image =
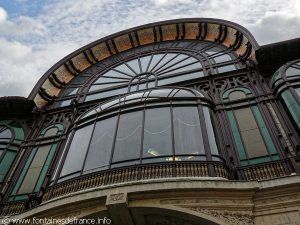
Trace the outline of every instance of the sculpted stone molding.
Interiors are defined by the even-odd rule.
[[[190,198],[187,198],[183,199],[166,199],[160,200],[160,204],[180,205],[185,204],[219,204],[226,205],[231,204],[229,205],[236,204],[242,205],[247,204],[252,204],[252,202],[251,200],[243,199],[212,199],[198,198],[194,198],[188,199]]]
[[[209,215],[226,222],[231,225],[254,225],[254,217],[252,213],[251,212],[243,211],[235,211],[223,210],[205,209],[198,207],[184,207],[190,210],[202,213]]]
[[[121,194],[114,194],[110,195],[110,201],[120,201],[124,199],[125,198],[125,194],[123,193],[119,193]]]

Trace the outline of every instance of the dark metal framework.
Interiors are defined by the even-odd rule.
[[[37,106],[28,121],[22,120],[23,125],[30,124],[31,129],[26,131],[25,140],[21,143],[15,166],[1,187],[2,201],[1,215],[19,213],[41,202],[72,192],[92,187],[139,180],[175,177],[221,177],[226,179],[241,180],[264,179],[284,176],[294,173],[299,173],[299,132],[293,123],[294,117],[284,107],[281,94],[288,89],[296,102],[300,103],[300,99],[297,92],[300,82],[298,74],[286,78],[285,74],[289,67],[299,71],[299,61],[288,63],[279,70],[279,74],[284,74],[278,80],[276,74],[270,86],[269,75],[262,75],[256,64],[255,52],[258,48],[256,41],[248,31],[233,23],[211,19],[182,19],[150,24],[128,30],[107,37],[92,43],[74,52],[56,64],[44,75],[30,94],[29,99],[34,100]],[[83,173],[83,166],[76,176],[58,180],[62,170],[72,138],[76,131],[102,120],[116,116],[118,120],[125,113],[142,111],[143,117],[142,125],[145,125],[145,113],[147,109],[169,107],[171,117],[176,106],[189,107],[197,107],[199,114],[199,120],[204,132],[203,140],[205,160],[185,161],[175,161],[177,156],[174,151],[174,127],[172,127],[172,155],[172,161],[143,164],[142,152],[136,164],[113,166],[112,157],[108,168],[90,173]],[[247,88],[252,94],[248,100],[238,99],[234,102],[234,108],[241,108],[247,106],[257,106],[278,154],[270,154],[270,160],[254,164],[243,164],[238,155],[238,150],[230,126],[227,110],[230,103],[224,101],[223,95],[226,91],[237,88]],[[32,193],[26,193],[26,199],[18,201],[11,194],[33,149],[54,141],[58,146],[48,169],[40,190]],[[160,84],[161,76],[158,72],[141,69],[144,57],[160,57],[158,61],[169,55],[176,57],[185,57],[196,60],[198,67],[192,70],[184,70],[177,74],[170,74],[170,78],[181,77],[186,74],[197,73],[197,77],[180,80],[166,84]],[[219,154],[212,155],[209,144],[209,135],[205,127],[203,110],[206,106],[210,108]],[[134,73],[123,83],[105,82],[95,85],[100,78],[116,78],[107,74],[125,64]],[[159,89],[190,90],[196,95],[176,97],[176,91],[170,92],[175,96],[155,97],[151,98],[149,88]],[[50,138],[40,138],[40,132],[56,124],[61,124],[65,128],[62,132]],[[172,57],[162,65],[161,71],[172,65]],[[233,69],[220,72],[219,67],[234,65]],[[218,61],[218,56],[231,56],[229,61]],[[117,90],[123,91],[103,96],[98,94]],[[5,119],[17,120],[16,116],[5,115]],[[135,98],[129,99],[125,96],[130,96],[143,92]],[[137,62],[139,73],[131,64]],[[101,87],[91,91],[93,86]],[[106,87],[100,85],[114,84]],[[214,49],[216,53],[208,53]],[[89,100],[88,96],[96,96]],[[103,109],[106,104],[110,105]]]
[[[179,20],[173,20],[149,24],[123,31],[96,41],[76,51],[63,59],[55,65],[42,77],[33,90],[29,97],[34,100],[39,107],[44,106],[48,103],[52,103],[57,97],[61,90],[75,77],[98,62],[115,55],[125,52],[130,49],[141,48],[145,47],[149,45],[171,41],[183,41],[185,40],[206,41],[220,45],[225,45],[230,51],[234,51],[241,61],[245,61],[249,58],[253,57],[254,51],[259,47],[251,33],[244,28],[238,25],[228,21],[213,19],[181,19]]]

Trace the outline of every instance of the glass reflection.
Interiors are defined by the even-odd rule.
[[[198,111],[196,107],[174,107],[173,110],[174,135],[175,145],[175,155],[183,155],[204,154],[203,140]],[[189,157],[183,158],[183,160],[192,160],[193,156],[187,156]]]
[[[36,184],[36,182],[41,172],[43,167],[51,148],[51,145],[47,145],[45,146],[40,146],[38,150],[23,181],[21,186],[18,192],[18,194],[31,193],[33,190]]]
[[[206,161],[206,156],[204,148],[203,131],[201,127],[205,127],[208,135],[208,144],[213,155],[218,155],[218,151],[215,138],[212,121],[212,117],[208,108],[204,106],[199,108],[196,101],[193,105],[176,105],[180,98],[190,98],[190,100],[202,95],[187,89],[171,88],[165,88],[163,89],[156,89],[132,94],[104,103],[92,111],[87,112],[87,116],[91,113],[100,113],[108,107],[115,107],[124,106],[129,103],[140,101],[141,103],[145,104],[143,110],[137,107],[136,111],[122,112],[125,107],[120,108],[118,116],[113,115],[110,117],[96,122],[95,128],[90,143],[89,142],[92,131],[92,125],[82,128],[76,132],[68,153],[61,175],[72,175],[81,173],[82,165],[84,174],[111,168],[133,165],[143,163],[149,163],[175,161]],[[168,103],[162,107],[152,103],[151,99],[164,98],[168,97],[176,99],[176,103],[172,106]],[[204,119],[202,122],[199,116],[199,110],[203,110],[204,115]],[[146,104],[151,102],[151,106]]]
[[[117,117],[112,117],[101,121],[97,122],[95,128],[86,160],[84,168],[84,171],[96,170],[98,168],[107,168],[109,164],[113,141],[116,127]]]
[[[172,155],[172,146],[171,125],[170,108],[163,107],[165,108],[159,108],[147,109],[145,113],[144,137],[143,150],[143,157],[156,157],[166,155]]]
[[[138,112],[134,112],[123,114],[121,114],[120,117],[118,129],[116,138],[114,151],[113,158],[113,162],[121,161],[126,160],[138,158],[140,157],[141,138],[142,128],[142,122],[143,112],[141,111],[136,111]]]
[[[61,175],[62,176],[79,171],[80,171],[83,165],[85,155],[86,155],[87,150],[92,131],[93,125],[89,125],[89,126],[83,128],[79,130],[77,130],[74,136],[70,147],[62,170]]]
[[[206,129],[208,137],[210,148],[211,153],[214,155],[218,155],[218,149],[217,147],[215,135],[213,127],[213,121],[214,121],[211,114],[209,109],[205,107],[203,107],[203,110],[205,119]]]

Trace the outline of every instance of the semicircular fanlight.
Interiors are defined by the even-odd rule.
[[[203,77],[202,65],[199,60],[189,55],[178,53],[158,53],[160,54],[155,54],[139,57],[112,68],[94,81],[89,90],[91,92],[98,90],[108,90],[113,87],[122,86],[129,86],[128,90],[131,91],[141,90],[152,87],[174,83],[195,78]]]

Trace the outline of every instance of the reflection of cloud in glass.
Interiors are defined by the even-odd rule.
[[[160,155],[155,149],[151,148],[149,148],[148,151],[148,153],[154,156],[160,156]]]

